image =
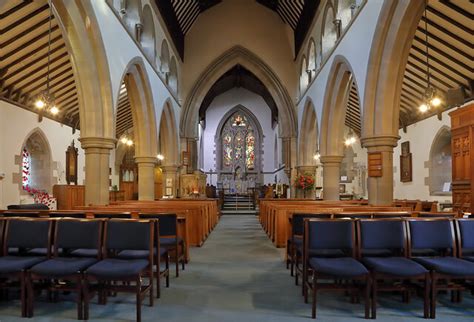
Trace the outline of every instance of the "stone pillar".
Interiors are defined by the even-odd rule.
[[[302,175],[309,174],[307,175],[312,175],[315,180],[316,178],[316,174],[317,166],[315,165],[307,165],[303,166],[298,166],[297,168],[298,172],[297,176]],[[297,190],[296,198],[302,198],[305,196],[305,198],[310,199],[315,199],[315,190],[314,189],[306,191],[306,196],[302,190]],[[296,179],[297,178],[293,179],[296,180]]]
[[[361,139],[362,146],[368,149],[368,156],[371,153],[381,153],[382,159],[382,167],[381,169],[382,175],[377,177],[370,177],[370,166],[368,163],[368,197],[370,205],[392,205],[393,201],[393,148],[397,146],[397,143],[400,137],[396,136],[384,135],[386,136],[381,136],[365,137]]]
[[[178,166],[174,165],[163,165],[162,167],[161,165],[163,180],[163,196],[166,196],[167,194],[166,192],[167,188],[171,188],[171,196],[173,197],[177,197],[176,195],[178,187],[179,187],[178,182]]]
[[[109,203],[109,170],[110,164],[109,160],[110,156],[110,151],[115,148],[115,144],[116,140],[111,138],[91,137],[82,137],[79,140],[85,152],[85,205],[105,205]]]
[[[322,164],[323,170],[323,200],[339,200],[340,171],[341,161],[342,163],[343,156],[334,156],[321,156],[320,160]]]
[[[138,169],[138,200],[154,200],[155,195],[154,190],[155,186],[154,177],[154,171],[155,165],[157,161],[156,157],[135,157],[135,161],[137,165]]]

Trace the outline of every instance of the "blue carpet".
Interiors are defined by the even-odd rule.
[[[312,321],[310,317],[311,309],[310,304],[304,304],[300,288],[296,287],[283,262],[284,251],[274,247],[262,230],[255,216],[224,216],[202,248],[191,248],[191,261],[179,278],[172,278],[170,289],[162,288],[162,298],[155,302],[155,307],[142,306],[143,321],[154,321],[181,322],[185,321],[202,322],[255,322],[270,321],[279,322]],[[76,308],[72,296],[62,297],[59,303],[48,303],[45,298],[37,299],[35,309],[35,318],[28,320],[20,318],[20,304],[18,300],[0,302],[0,321],[72,321],[76,319]],[[363,303],[351,305],[349,298],[340,293],[320,291],[318,295],[318,317],[316,321],[337,322],[363,321]],[[422,317],[422,301],[414,297],[410,303],[401,303],[401,297],[382,294],[379,299],[379,306],[376,320],[386,322],[398,322],[425,321]],[[90,308],[90,321],[133,321],[135,317],[134,296],[120,295],[110,299],[106,306],[98,306],[95,298]],[[463,303],[458,304],[451,303],[448,296],[440,294],[436,321],[453,322],[474,321],[474,297],[464,291]]]

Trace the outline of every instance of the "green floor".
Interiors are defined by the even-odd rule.
[[[256,216],[223,216],[220,222],[202,248],[191,248],[191,261],[180,277],[171,279],[171,288],[163,290],[162,298],[156,302],[154,307],[143,306],[143,321],[168,321],[225,322],[310,321],[310,304],[304,304],[300,292],[300,288],[295,286],[283,262],[283,250],[275,248],[262,230]],[[330,293],[320,292],[318,298],[318,321],[336,322],[363,321],[363,304],[350,304],[346,297],[339,293]],[[410,304],[401,303],[399,297],[381,295],[377,321],[422,321],[422,301],[414,298]],[[132,321],[135,317],[134,296],[120,296],[111,298],[107,306],[91,305],[90,312],[91,321]],[[447,296],[441,296],[436,321],[457,322],[474,321],[474,297],[466,293],[462,304],[451,304]],[[62,321],[75,320],[76,316],[75,305],[71,298],[57,303],[49,303],[42,299],[37,300],[33,321]],[[19,301],[0,302],[0,321],[26,321],[19,317]]]

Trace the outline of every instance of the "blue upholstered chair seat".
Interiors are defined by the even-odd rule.
[[[124,259],[147,259],[149,255],[149,251],[147,250],[122,250],[117,256],[117,258]],[[160,248],[160,256],[162,256],[166,254],[167,250],[163,248]],[[156,249],[154,249],[154,252],[156,256]]]
[[[401,257],[366,257],[362,259],[363,264],[371,270],[379,273],[390,274],[400,276],[406,276],[406,277],[419,275],[424,274],[428,272],[423,266],[414,261],[407,258]]]
[[[458,276],[474,276],[474,262],[472,262],[457,258],[453,257],[439,257],[435,258],[415,258],[415,260],[427,268],[435,271],[440,273]]]
[[[79,248],[81,249],[76,249],[70,252],[70,256],[77,257],[92,257],[97,258],[98,252],[98,250],[97,249],[93,249]]]
[[[429,248],[423,249],[425,248],[421,249],[412,249],[411,252],[411,256],[415,257],[428,256],[438,256],[440,252],[434,249],[427,249]]]
[[[97,262],[97,259],[91,258],[65,257],[60,257],[56,258],[50,259],[36,265],[31,268],[31,272],[35,273],[35,274],[54,277],[58,277],[70,275],[83,271],[93,264]]]
[[[45,260],[45,257],[35,256],[4,256],[0,258],[0,273],[11,273],[18,272],[31,267]]]
[[[368,273],[368,270],[359,262],[352,257],[332,258],[320,258],[314,257],[309,259],[309,263],[310,267],[314,269],[316,273],[333,276],[346,277],[355,277],[364,275]]]
[[[29,250],[28,249],[27,254],[29,256],[47,256],[48,252],[47,248],[34,248]]]
[[[136,276],[143,270],[147,267],[149,263],[148,260],[142,259],[138,259],[130,260],[111,258],[107,258],[93,265],[87,269],[86,274],[94,276],[100,278],[110,279],[117,278],[124,278]]]
[[[389,249],[363,249],[362,252],[362,257],[384,257],[393,256],[393,252]]]
[[[337,257],[342,257],[346,256],[346,255],[343,250],[337,249],[310,249],[309,252],[309,257],[326,257],[330,258]],[[298,253],[302,255],[303,249],[303,245],[298,245],[298,244],[295,246]]]
[[[160,242],[160,245],[163,246],[167,247],[169,246],[173,246],[177,243],[176,242],[179,244],[183,242],[182,238],[178,237],[161,237],[159,238]]]
[[[474,256],[464,256],[462,259],[469,261],[474,262]]]

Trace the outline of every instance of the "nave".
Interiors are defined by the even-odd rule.
[[[235,322],[239,321],[252,322],[269,321],[280,322],[307,321],[310,316],[310,304],[304,304],[300,294],[301,288],[296,286],[284,264],[284,249],[275,248],[262,229],[255,216],[245,215],[222,216],[220,221],[202,247],[194,247],[190,249],[192,261],[178,278],[172,277],[170,288],[162,288],[162,296],[152,308],[144,304],[142,308],[142,321],[156,321],[179,322],[183,321],[204,322]],[[336,293],[323,291],[318,294],[318,320],[324,322],[362,321],[364,312],[361,303],[351,304],[349,297]],[[410,303],[401,303],[401,296],[384,294],[379,297],[378,320],[386,322],[408,322],[420,319],[422,300],[414,296]],[[131,321],[135,320],[134,299],[133,295],[120,295],[109,298],[109,304],[105,306],[98,305],[95,299],[91,305],[91,321]],[[51,303],[43,299],[39,300],[33,321],[76,321],[76,309],[73,296],[62,296],[59,302]],[[455,322],[471,321],[474,314],[474,297],[466,292],[461,304],[452,303],[446,294],[439,295],[436,321]],[[0,306],[0,316],[2,321],[24,321],[18,314],[19,301],[1,301]]]

